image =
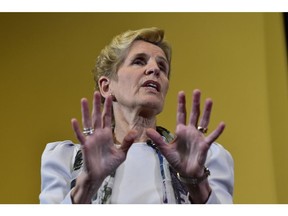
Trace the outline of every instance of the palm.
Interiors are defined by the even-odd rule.
[[[186,126],[186,107],[185,96],[183,92],[179,93],[178,101],[177,124],[175,133],[176,137],[172,143],[167,144],[163,142],[161,137],[155,130],[151,129],[147,130],[147,134],[158,146],[161,152],[165,157],[170,164],[175,170],[183,175],[188,176],[198,176],[203,171],[203,167],[205,163],[207,154],[211,144],[218,138],[223,131],[225,126],[223,122],[218,126],[219,127],[206,137],[197,128],[200,111],[200,91],[196,90],[194,93],[193,107],[191,113],[189,122]],[[200,125],[206,129],[209,123],[209,122],[212,105],[212,100],[207,100],[205,105],[204,112],[199,124]]]
[[[113,140],[111,135],[111,131],[104,129],[101,130],[96,130],[92,136],[87,137],[82,149],[84,155],[84,159],[85,169],[90,176],[94,179],[100,176],[106,176],[112,173],[114,169],[118,167],[123,160],[123,154],[114,147]]]
[[[125,160],[126,154],[130,146],[134,140],[134,132],[132,131],[129,132],[124,139],[123,143],[119,149],[114,144],[113,136],[111,126],[111,109],[112,103],[111,98],[107,98],[104,107],[103,113],[102,114],[100,104],[101,96],[97,91],[94,96],[94,102],[93,107],[92,120],[91,120],[88,107],[88,103],[86,99],[82,100],[82,122],[84,127],[89,128],[93,126],[94,130],[93,134],[85,137],[80,129],[79,125],[76,119],[72,119],[72,125],[78,140],[81,144],[82,150],[84,157],[84,169],[88,175],[91,180],[99,179],[103,179],[110,174]]]
[[[188,126],[182,125],[178,125],[175,133],[177,138],[174,143],[172,143],[171,147],[173,146],[177,154],[174,156],[166,160],[171,161],[172,168],[173,167],[180,172],[188,175],[188,173],[197,173],[199,168],[204,166],[205,160],[206,150],[210,146],[205,142],[205,138],[202,133],[198,133],[200,132],[193,126],[189,125]]]

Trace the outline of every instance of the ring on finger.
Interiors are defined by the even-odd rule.
[[[86,136],[92,135],[94,131],[94,128],[90,127],[88,128],[83,128],[83,134]]]
[[[204,127],[198,126],[197,129],[198,130],[204,134],[206,134],[208,130],[209,129]]]

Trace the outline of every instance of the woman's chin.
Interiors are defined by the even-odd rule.
[[[141,103],[141,107],[146,110],[146,111],[154,114],[155,115],[159,114],[162,111],[163,107],[163,103],[158,100],[143,100]]]

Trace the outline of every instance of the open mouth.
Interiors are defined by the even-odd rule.
[[[148,87],[154,89],[158,92],[160,92],[161,87],[159,83],[155,81],[151,80],[147,80],[147,82],[146,80],[142,86],[143,87]]]

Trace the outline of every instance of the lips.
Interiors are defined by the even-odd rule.
[[[156,89],[159,93],[161,89],[161,88],[160,84],[157,82],[152,80],[148,80],[144,82],[142,86],[143,87],[148,87]]]

